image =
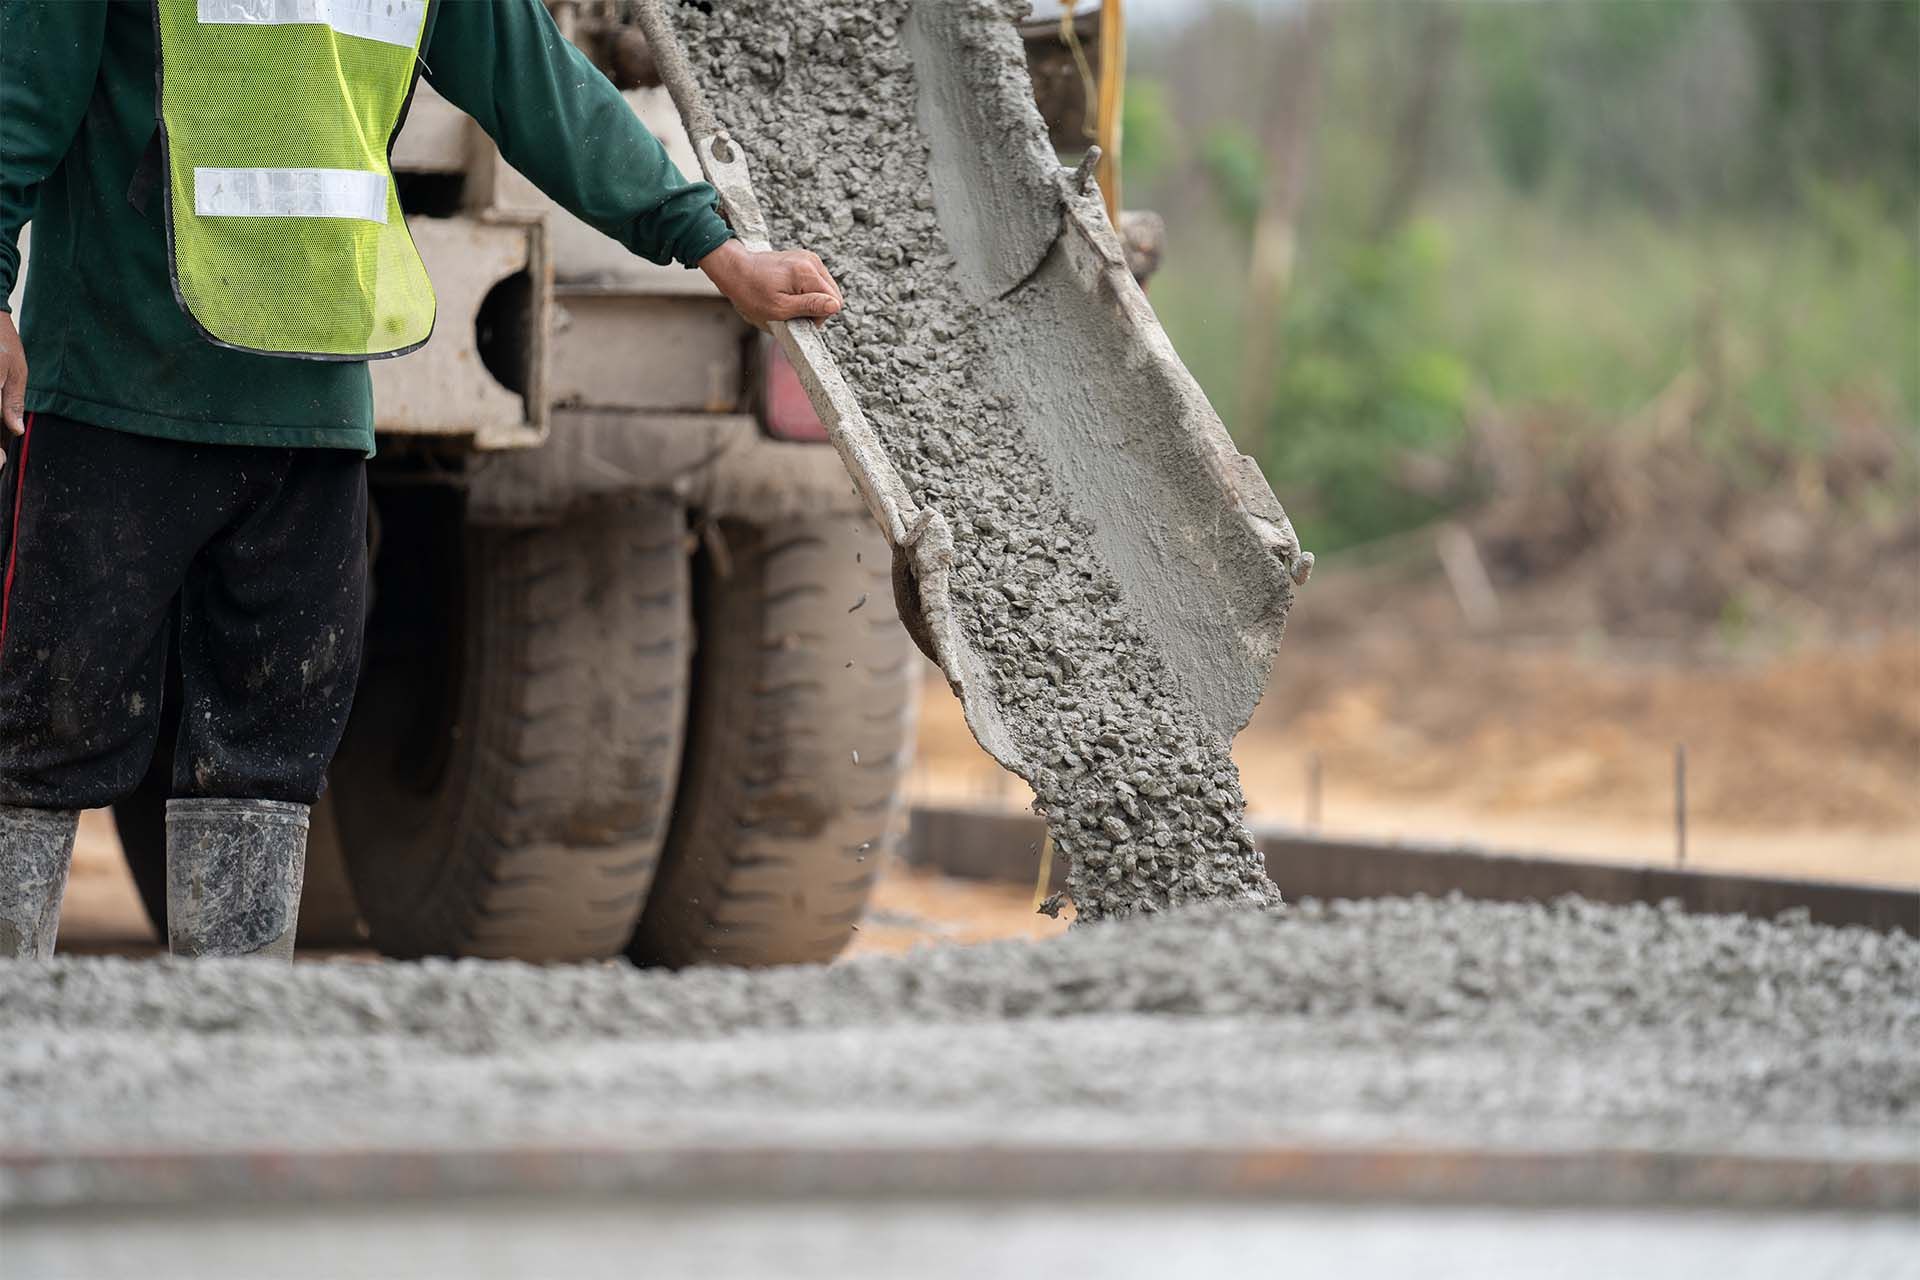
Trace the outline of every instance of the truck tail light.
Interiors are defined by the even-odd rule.
[[[766,433],[776,439],[792,442],[826,442],[829,438],[826,428],[816,413],[798,376],[780,344],[767,334],[758,337],[761,354],[760,369],[761,374],[760,417]]]

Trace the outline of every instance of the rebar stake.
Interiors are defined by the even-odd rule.
[[[1674,814],[1676,845],[1676,867],[1685,867],[1687,854],[1687,797],[1686,790],[1687,756],[1684,742],[1675,744],[1674,757]]]

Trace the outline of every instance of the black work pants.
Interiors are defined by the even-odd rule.
[[[175,795],[315,802],[345,726],[359,671],[367,593],[365,459],[347,451],[191,444],[125,433],[42,413],[30,416],[27,436],[9,441],[0,488],[0,804],[62,809],[104,806],[134,789],[156,749],[169,643],[177,643],[184,692],[173,784]]]

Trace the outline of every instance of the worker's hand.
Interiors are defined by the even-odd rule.
[[[22,435],[25,429],[25,398],[28,370],[20,337],[11,315],[0,311],[0,421],[12,435]]]
[[[698,265],[748,322],[762,329],[770,322],[808,318],[823,319],[841,310],[843,302],[838,286],[818,256],[805,250],[755,252],[733,238],[701,259]]]

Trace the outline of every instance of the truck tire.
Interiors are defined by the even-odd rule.
[[[920,659],[894,613],[888,547],[863,517],[836,516],[764,528],[732,522],[720,524],[720,550],[701,555],[696,576],[699,624],[693,698],[681,785],[665,850],[628,956],[639,964],[673,966],[714,963],[751,966],[828,961],[845,947],[866,905],[879,870],[905,832],[902,786],[913,752]]]
[[[171,792],[173,758],[182,696],[177,666],[171,661],[163,695],[162,723],[157,747],[144,778],[134,792],[115,803],[112,810],[124,857],[145,910],[161,942],[167,939],[165,848],[165,804]],[[352,896],[331,811],[330,796],[323,795],[313,811],[308,842],[305,879],[299,913],[296,947],[330,949],[365,947],[367,934]]]
[[[554,961],[616,956],[632,935],[665,833],[683,738],[690,641],[689,575],[684,511],[672,500],[652,497],[594,505],[548,527],[466,527],[453,497],[427,488],[382,493],[376,606],[358,702],[333,772],[336,813],[348,869],[376,946],[394,956],[459,955]]]

